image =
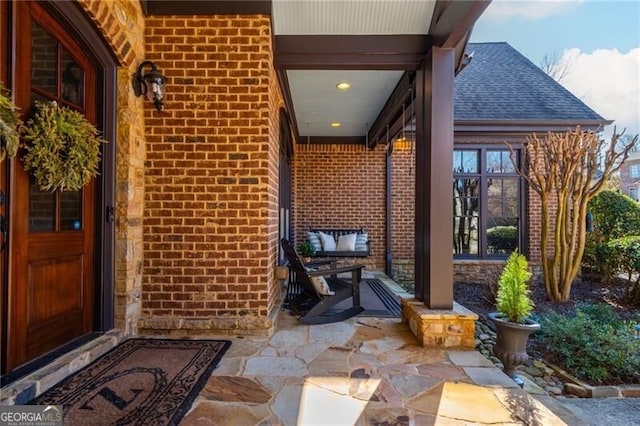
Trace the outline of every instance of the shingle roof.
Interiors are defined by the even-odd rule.
[[[515,120],[519,121],[600,120],[604,119],[507,43],[503,42],[493,43],[469,43],[466,51],[473,54],[472,61],[455,77],[455,93],[454,114],[455,120]]]

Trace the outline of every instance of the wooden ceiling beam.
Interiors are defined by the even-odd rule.
[[[473,27],[474,24],[483,12],[490,4],[492,0],[458,0],[454,1],[446,0],[439,0],[435,6],[431,26],[429,33],[433,38],[434,45],[440,46],[444,48],[455,48],[466,37]]]
[[[423,35],[275,35],[274,66],[278,69],[317,69],[410,70],[416,69],[418,65],[430,48],[430,37]]]
[[[170,15],[252,15],[256,14],[261,15],[271,15],[272,11],[272,4],[271,0],[178,0],[171,1],[166,0],[141,0],[141,5],[143,10],[148,16],[157,15],[165,16]]]
[[[408,121],[410,112],[408,109],[411,101],[411,90],[414,85],[415,73],[411,72],[405,72],[384,105],[369,131],[368,135],[369,147],[373,147],[382,141],[386,142],[387,128],[389,124],[389,137],[392,138],[402,127],[400,123],[402,120],[402,106],[405,105],[405,121]]]

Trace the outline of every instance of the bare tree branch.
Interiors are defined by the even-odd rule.
[[[556,51],[550,53],[546,53],[543,57],[539,65],[542,70],[556,81],[560,83],[567,77],[570,72],[572,67],[572,63],[568,62],[562,62],[562,56]]]

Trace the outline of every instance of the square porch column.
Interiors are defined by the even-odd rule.
[[[453,114],[455,49],[434,47],[423,65],[416,73],[416,158],[415,213],[415,299],[402,299],[402,318],[422,345],[426,347],[475,349],[475,323],[478,315],[453,302],[453,244],[452,240],[453,212],[452,202],[454,119]]]
[[[434,47],[424,64],[418,71],[416,77],[416,180],[415,209],[415,296],[431,309],[453,309],[453,255],[452,234],[453,218],[452,197],[453,117],[455,49]]]

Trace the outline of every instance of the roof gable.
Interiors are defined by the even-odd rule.
[[[458,75],[455,80],[455,92],[454,115],[456,121],[500,121],[504,120],[517,121],[576,121],[576,124],[588,121],[598,121],[607,122],[603,118],[506,42],[493,43],[468,43],[467,52],[473,52],[473,59]]]

